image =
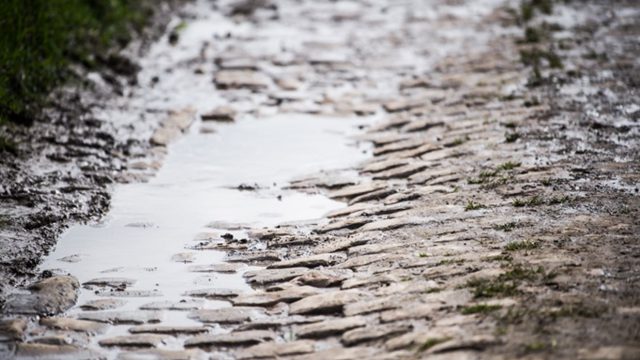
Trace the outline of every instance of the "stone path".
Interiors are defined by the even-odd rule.
[[[82,307],[87,311],[72,319],[62,313],[74,303],[66,289],[80,286],[71,278],[53,277],[35,285],[30,294],[8,301],[8,313],[25,314],[4,319],[1,335],[19,357],[116,358],[121,359],[285,359],[540,358],[638,358],[638,345],[638,210],[639,154],[637,104],[622,95],[630,88],[616,88],[620,110],[613,114],[581,87],[586,101],[572,97],[574,87],[531,87],[532,77],[553,78],[553,61],[549,55],[533,68],[520,58],[532,45],[518,43],[523,33],[502,1],[434,1],[427,5],[417,1],[300,2],[284,1],[236,17],[253,35],[218,39],[214,80],[220,92],[260,98],[262,106],[241,111],[261,112],[267,107],[283,112],[368,115],[381,113],[384,120],[365,130],[360,139],[374,143],[373,158],[357,166],[357,181],[340,181],[344,173],[330,172],[291,182],[290,188],[322,193],[345,202],[345,208],[332,213],[318,226],[283,225],[272,229],[231,230],[221,246],[221,239],[202,239],[202,244],[231,249],[229,262],[192,270],[206,272],[241,272],[240,262],[265,268],[242,273],[254,292],[244,293],[223,289],[193,290],[179,304],[129,289],[133,279],[100,279],[90,284],[104,293],[104,299]],[[555,80],[590,61],[578,47],[566,52],[565,69]],[[180,326],[163,320],[163,313],[185,311],[201,325]],[[117,311],[122,300],[148,295],[149,303],[133,313]],[[100,339],[96,348],[91,339],[111,324],[126,324],[129,332]],[[200,309],[199,298],[224,300],[230,306],[218,309]],[[235,111],[219,107],[206,117],[229,122]],[[282,41],[282,51],[260,49],[261,40],[274,37]],[[638,11],[631,4],[618,23],[631,22]],[[607,28],[592,42],[596,45],[614,31]],[[246,12],[244,7],[221,7],[221,11]],[[37,320],[26,317],[31,310],[44,316]],[[559,11],[571,14],[579,10],[561,6]],[[597,108],[602,114],[599,120],[590,120]],[[165,132],[154,137],[159,145]],[[629,66],[638,68],[637,58]]]

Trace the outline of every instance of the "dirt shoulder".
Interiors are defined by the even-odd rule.
[[[0,279],[0,305],[9,290],[37,276],[36,268],[42,258],[55,244],[57,238],[70,224],[98,220],[108,210],[112,183],[140,180],[127,174],[127,161],[148,155],[149,144],[145,134],[129,124],[117,123],[101,115],[106,106],[113,106],[113,100],[124,96],[132,86],[136,86],[136,74],[139,69],[135,58],[146,51],[149,44],[165,33],[165,28],[181,1],[164,1],[158,4],[155,13],[144,31],[123,52],[110,54],[96,71],[72,63],[70,71],[83,81],[66,85],[53,91],[47,102],[51,105],[34,118],[34,123],[30,126],[4,122],[0,129],[1,138],[10,140],[11,146],[0,154]]]

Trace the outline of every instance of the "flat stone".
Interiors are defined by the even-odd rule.
[[[354,185],[344,187],[338,190],[332,191],[329,195],[330,198],[349,198],[379,190],[385,187],[385,184],[379,183],[366,183],[362,184]]]
[[[119,352],[116,358],[118,360],[199,360],[205,358],[205,356],[199,349],[179,350],[149,349],[145,349],[143,350]],[[216,356],[221,354],[209,353],[210,359],[224,359],[224,357]]]
[[[103,339],[98,341],[99,345],[105,347],[155,347],[167,341],[170,337],[164,335],[154,334],[135,334],[133,335],[126,335]]]
[[[329,270],[312,270],[299,277],[294,280],[298,283],[322,288],[340,285],[343,281],[351,276],[351,271]]]
[[[269,78],[263,74],[255,71],[235,70],[223,70],[216,73],[214,81],[219,89],[230,89],[245,88],[255,90],[264,89],[268,87],[269,83]]]
[[[43,336],[30,339],[29,343],[43,344],[54,345],[67,345],[71,344],[73,340],[69,337],[64,335],[50,335],[48,336]]]
[[[136,281],[134,279],[115,277],[107,277],[105,278],[98,278],[87,281],[82,284],[84,286],[95,286],[104,287],[125,288],[128,286],[134,285]]]
[[[342,311],[343,306],[348,303],[354,302],[360,299],[363,295],[359,291],[351,290],[347,290],[343,291],[334,291],[311,296],[298,301],[290,305],[289,314],[299,314],[320,313],[338,311]]]
[[[337,347],[334,348],[322,350],[312,353],[295,357],[295,360],[325,360],[329,359],[334,360],[351,360],[372,359],[376,351],[373,347],[351,347],[349,348]]]
[[[84,320],[97,321],[97,322],[117,324],[134,324],[155,323],[159,323],[162,319],[162,314],[155,311],[102,311],[98,312],[85,312],[78,315],[78,319]]]
[[[321,338],[341,334],[346,331],[352,329],[365,326],[367,322],[365,318],[359,316],[357,317],[351,317],[327,320],[321,322],[298,326],[294,330],[297,337],[304,338]]]
[[[321,244],[314,249],[314,252],[319,253],[328,253],[342,251],[354,246],[362,245],[367,243],[371,239],[364,237],[352,237],[354,236],[346,238],[340,238],[334,241],[331,241],[324,244]]]
[[[414,305],[409,308],[405,307],[399,309],[389,310],[385,311],[380,314],[380,321],[384,323],[410,319],[430,319],[437,311],[443,307],[441,304],[435,303],[430,303],[428,304],[418,304]]]
[[[326,253],[320,254],[277,262],[267,267],[268,269],[285,268],[307,267],[310,268],[321,266],[329,266],[340,262],[346,260],[346,255],[342,254],[337,254]]]
[[[379,231],[390,230],[408,226],[419,225],[426,222],[427,220],[423,218],[405,217],[396,218],[380,220],[368,223],[362,227],[361,231]]]
[[[184,344],[185,347],[204,347],[227,346],[244,346],[257,344],[266,341],[271,341],[275,339],[276,335],[274,332],[266,330],[251,330],[247,331],[239,331],[226,334],[208,335],[200,335],[186,340]]]
[[[359,213],[363,211],[371,208],[375,206],[371,204],[365,203],[356,203],[358,204],[351,205],[345,208],[340,209],[332,211],[326,214],[326,217],[331,218],[340,217],[356,213]]]
[[[59,261],[71,263],[76,263],[81,261],[83,256],[79,254],[75,254],[67,256],[57,259]]]
[[[77,291],[79,284],[75,278],[70,276],[52,276],[52,277],[41,280],[32,285],[28,289],[29,293],[18,293],[12,294],[8,297],[4,306],[3,311],[8,314],[48,315],[58,314],[73,306],[77,300]]]
[[[242,291],[234,289],[216,288],[208,288],[206,289],[202,289],[192,290],[188,291],[183,294],[184,296],[199,297],[215,300],[227,300],[242,294]]]
[[[376,325],[350,330],[344,333],[341,338],[341,342],[346,345],[349,346],[355,345],[363,342],[377,340],[402,334],[409,332],[412,328],[412,326],[407,324],[388,324],[384,325]]]
[[[19,343],[17,347],[16,356],[17,359],[36,359],[77,360],[93,360],[103,358],[103,354],[97,353],[97,352],[71,345],[55,345],[32,343]]]
[[[229,106],[220,106],[207,113],[201,114],[202,121],[213,121],[230,122],[234,121],[236,114],[236,110]]]
[[[213,309],[203,309],[194,311],[189,314],[189,318],[205,323],[236,324],[252,320],[260,317],[265,313],[262,309],[246,307],[227,307],[229,308]]]
[[[114,309],[123,306],[127,302],[121,299],[99,299],[95,300],[91,300],[80,306],[81,309],[86,310],[94,311],[99,310],[105,310]]]
[[[455,339],[436,345],[428,350],[429,353],[440,353],[470,349],[478,351],[502,343],[499,339],[491,335],[475,335],[462,339]]]
[[[427,99],[398,99],[396,100],[389,101],[383,104],[383,108],[388,112],[396,112],[409,110],[414,108],[423,107],[429,105],[430,103]]]
[[[375,174],[373,177],[374,180],[382,180],[400,178],[407,178],[412,175],[420,172],[429,167],[429,165],[425,163],[418,162],[395,168],[382,172]]]
[[[102,323],[93,321],[73,319],[72,318],[52,317],[46,318],[40,318],[40,325],[53,329],[69,331],[82,332],[93,334],[102,334],[107,330],[108,326]]]
[[[201,308],[204,304],[204,300],[195,300],[191,300],[173,301],[167,301],[153,302],[145,304],[139,307],[142,310],[193,310]]]
[[[387,310],[394,309],[403,306],[403,301],[409,297],[407,296],[398,297],[394,296],[380,298],[369,300],[356,302],[345,305],[344,310],[344,314],[347,316],[351,316],[365,314]]]
[[[303,267],[295,267],[297,268],[273,269],[268,269],[256,271],[248,271],[243,274],[243,276],[249,284],[263,285],[277,282],[281,282],[290,280],[306,273],[310,269]]]
[[[161,146],[166,146],[171,142],[181,135],[181,133],[189,127],[193,121],[195,113],[193,109],[186,109],[179,111],[170,113],[169,115],[154,132],[151,137],[150,142],[152,145]]]
[[[391,284],[399,282],[399,278],[386,273],[375,275],[368,275],[360,276],[351,278],[343,282],[341,288],[344,289],[350,289],[360,287],[364,287],[372,285]]]
[[[27,319],[18,318],[14,319],[4,320],[0,321],[0,342],[2,339],[15,340],[22,340],[24,336],[24,333],[27,327]]]
[[[195,258],[195,253],[189,252],[184,252],[182,253],[178,253],[173,255],[172,254],[171,261],[175,262],[188,263],[194,262],[196,257]]]
[[[385,188],[372,192],[358,196],[349,200],[347,204],[352,205],[359,203],[378,201],[385,199],[385,198],[394,194],[398,192],[398,189],[391,187]]]
[[[188,270],[192,272],[206,272],[227,273],[235,273],[240,270],[246,267],[246,265],[238,263],[217,263],[219,264],[201,265],[194,265],[189,267]]]
[[[201,326],[170,326],[148,325],[142,325],[129,328],[128,331],[133,334],[147,333],[158,334],[169,334],[173,335],[188,334],[195,334],[208,332],[209,328]]]
[[[333,221],[326,225],[316,229],[315,230],[317,233],[322,234],[333,231],[347,229],[355,229],[359,228],[368,223],[371,222],[371,218],[367,216],[359,216],[357,217],[349,217],[334,221]]]
[[[294,286],[280,291],[260,292],[244,294],[230,300],[235,306],[271,306],[281,302],[291,302],[320,293],[318,289],[310,286]]]
[[[314,342],[306,340],[300,340],[298,341],[286,342],[284,343],[268,342],[252,346],[248,348],[239,351],[235,353],[235,357],[240,360],[251,359],[277,358],[287,356],[291,356],[305,354],[315,351]]]
[[[105,290],[99,291],[95,294],[99,296],[112,297],[121,297],[125,298],[132,297],[136,298],[143,297],[159,297],[163,295],[158,289],[150,290],[122,290],[119,288],[112,288]]]

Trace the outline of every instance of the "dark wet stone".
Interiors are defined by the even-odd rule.
[[[106,287],[121,288],[125,288],[132,285],[136,282],[134,279],[115,277],[108,277],[106,278],[101,278],[93,279],[83,283],[83,286],[95,286]]]
[[[54,276],[35,283],[28,288],[29,293],[18,293],[10,295],[7,300],[4,307],[4,312],[12,314],[47,315],[54,315],[62,312],[68,309],[74,305],[77,299],[77,291],[79,284],[77,280],[70,276]]]
[[[251,330],[247,331],[242,331],[225,334],[209,335],[201,335],[185,340],[185,347],[204,347],[227,346],[244,346],[257,344],[266,341],[275,339],[276,335],[274,332],[266,330]]]
[[[351,186],[347,186],[335,191],[331,192],[330,195],[331,198],[351,198],[385,188],[385,184],[379,183],[365,183]]]
[[[228,106],[219,106],[209,112],[205,113],[201,115],[202,120],[207,121],[215,121],[230,122],[234,121],[236,115],[236,111],[232,107]]]

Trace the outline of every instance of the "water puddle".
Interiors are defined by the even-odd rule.
[[[215,134],[201,134],[195,128],[172,147],[164,165],[150,182],[118,186],[115,190],[111,211],[101,224],[74,226],[61,237],[54,251],[41,267],[73,275],[82,283],[96,278],[115,277],[136,280],[126,291],[139,290],[150,296],[122,298],[127,302],[117,311],[135,311],[147,303],[161,301],[177,302],[186,299],[184,293],[196,289],[219,288],[249,291],[241,273],[251,267],[246,267],[234,274],[190,272],[190,266],[222,264],[225,254],[219,251],[190,250],[204,234],[216,238],[225,233],[224,224],[243,223],[255,228],[293,221],[317,219],[327,212],[345,206],[323,196],[283,190],[287,180],[324,169],[335,169],[349,166],[368,157],[366,145],[348,139],[364,121],[360,119],[288,114],[257,120],[245,120],[231,125],[219,125]],[[184,312],[165,312],[165,321],[173,326],[195,324]],[[95,293],[93,288],[82,288],[78,305],[104,298],[103,293]],[[207,300],[199,308],[228,306],[226,302]],[[127,326],[116,326],[102,337],[126,332]],[[258,184],[256,191],[239,191],[239,184]],[[77,306],[68,313],[77,316],[83,311]]]

